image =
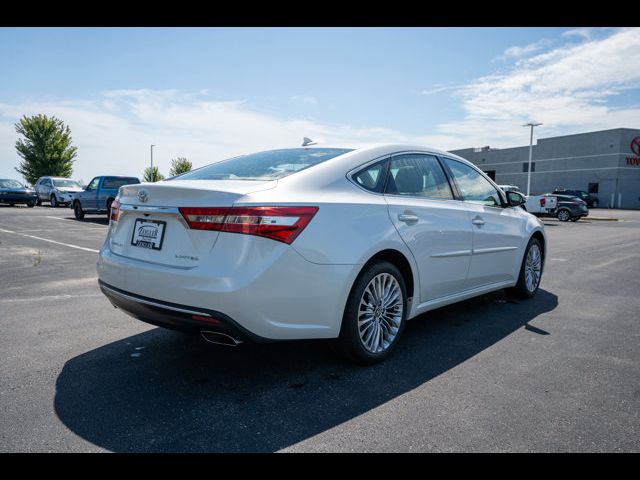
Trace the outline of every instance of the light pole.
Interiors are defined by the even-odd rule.
[[[531,122],[522,126],[530,126],[531,130],[530,131],[530,143],[529,154],[528,167],[527,186],[526,195],[529,196],[530,194],[531,166],[532,162],[532,150],[533,132],[533,128],[536,126],[542,125],[542,123],[536,123]]]
[[[155,175],[153,169],[153,147],[156,146],[152,144],[150,149],[151,151],[151,175],[152,181],[155,181]]]

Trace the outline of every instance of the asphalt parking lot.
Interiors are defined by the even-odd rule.
[[[367,369],[346,364],[323,342],[299,342],[227,348],[139,322],[114,309],[98,289],[94,262],[107,230],[106,216],[88,215],[84,221],[75,221],[71,209],[42,207],[32,209],[0,206],[0,351],[0,452],[18,452],[309,451],[640,451],[640,211],[593,210],[591,215],[619,217],[619,222],[583,220],[576,223],[545,220],[550,252],[539,293],[532,301],[513,301],[500,292],[434,311],[409,323],[401,346],[387,362]]]

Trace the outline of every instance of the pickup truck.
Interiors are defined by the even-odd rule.
[[[504,191],[512,191],[517,193],[525,199],[525,203],[521,206],[528,212],[537,216],[553,216],[554,213],[557,206],[557,197],[548,194],[533,196],[535,195],[527,196],[520,192],[517,186],[509,185],[497,185]]]
[[[82,219],[86,213],[105,213],[109,214],[111,208],[111,204],[117,195],[120,186],[140,183],[139,179],[135,177],[113,176],[99,176],[92,179],[92,181],[86,186],[84,190],[76,193],[71,203],[76,219]]]

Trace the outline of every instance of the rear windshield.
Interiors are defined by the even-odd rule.
[[[22,188],[23,186],[21,183],[15,180],[9,179],[0,179],[0,188]]]
[[[140,183],[139,179],[131,177],[133,178],[105,178],[102,188],[107,189],[114,189],[119,188],[124,185],[136,184]]]
[[[76,181],[68,179],[53,179],[54,186],[62,188],[72,188],[74,187],[81,188],[81,185]]]
[[[288,149],[274,150],[255,153],[220,161],[173,178],[181,180],[189,179],[198,180],[270,180],[282,178],[353,150],[350,149],[328,148],[324,149],[318,148],[308,149],[301,148],[297,149]]]

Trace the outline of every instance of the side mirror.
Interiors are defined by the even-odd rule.
[[[508,204],[511,207],[517,207],[522,205],[526,202],[526,198],[521,194],[519,192],[511,191],[505,191],[506,195]]]

